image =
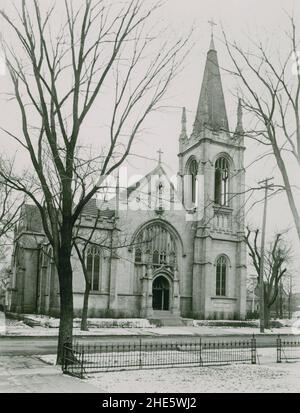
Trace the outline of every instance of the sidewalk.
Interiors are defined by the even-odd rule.
[[[222,335],[237,335],[242,336],[255,334],[260,336],[260,332],[259,328],[239,327],[241,328],[229,327],[203,326],[193,327],[195,326],[185,326],[183,327],[169,327],[147,328],[90,328],[89,331],[81,331],[77,328],[74,328],[73,332],[73,336],[78,338],[107,337],[122,336],[125,338],[126,336],[137,337],[145,336],[154,337],[160,336],[164,337],[169,336],[211,336],[213,337]],[[58,336],[58,328],[53,328],[20,326],[16,328],[8,327],[5,334],[1,337],[53,337]],[[280,328],[276,328],[265,331],[264,335],[295,334],[291,327],[284,327]]]
[[[85,381],[62,374],[60,367],[52,366],[48,365],[37,357],[31,356],[0,356],[0,393],[100,393],[101,389],[85,382]]]

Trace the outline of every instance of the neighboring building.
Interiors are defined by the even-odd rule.
[[[6,265],[4,265],[0,270],[0,305],[4,307],[5,309],[7,306],[7,299],[8,291],[10,280],[10,267]]]
[[[142,179],[102,207],[94,239],[103,240],[90,246],[87,263],[92,289],[89,306],[89,316],[138,317],[159,318],[164,312],[174,316],[201,318],[244,318],[246,313],[246,246],[244,242],[244,149],[241,106],[239,101],[237,123],[234,133],[230,133],[217,56],[212,37],[207,57],[199,101],[192,134],[187,137],[185,108],[182,115],[182,128],[179,140],[179,154],[178,187],[176,191],[164,171],[160,159],[156,168]],[[10,306],[11,311],[57,315],[59,311],[59,288],[54,264],[43,232],[39,214],[34,206],[27,205],[24,210],[23,217],[16,230],[12,272]],[[83,302],[84,280],[79,262],[74,251],[73,261],[74,277],[74,306],[76,315],[80,314]],[[86,207],[81,217],[80,231],[88,233],[93,226],[98,212],[96,200],[92,200]]]
[[[300,293],[293,293],[291,299],[292,311],[299,311],[300,309]]]
[[[278,294],[274,302],[271,306],[270,315],[273,318],[290,318],[292,314],[293,310],[293,297],[290,297],[282,285],[280,284]],[[257,280],[250,279],[247,288],[247,317],[259,317],[260,305],[259,288],[257,284]]]
[[[248,281],[247,286],[246,311],[246,315],[251,318],[257,318],[259,314],[259,299],[260,301],[259,294],[259,289],[257,285],[257,281],[252,278],[247,280]]]

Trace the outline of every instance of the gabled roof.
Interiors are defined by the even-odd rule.
[[[22,230],[40,233],[44,233],[42,221],[40,213],[37,205],[25,204],[22,209],[18,231]],[[97,199],[93,198],[85,205],[81,214],[87,216],[96,217],[99,212],[99,208]],[[100,209],[100,218],[106,218],[110,219],[114,217],[115,211],[111,209]]]
[[[99,208],[99,203],[99,201],[95,198],[90,199],[88,202],[84,207],[82,213],[82,215],[95,216],[97,216],[99,212],[99,209],[100,209],[100,217],[107,218],[111,218],[114,216],[115,212],[114,210],[110,209],[106,209]]]
[[[172,188],[175,189],[173,184],[170,180],[166,172],[160,163],[157,166],[142,178],[132,185],[127,188],[127,197],[129,197],[131,193],[138,189],[142,184],[148,181],[151,177],[152,176],[162,176],[166,177]]]

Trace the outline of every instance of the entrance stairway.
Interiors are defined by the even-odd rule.
[[[158,326],[183,326],[185,325],[181,317],[177,315],[173,314],[169,311],[158,310],[154,310],[152,315],[149,319],[150,323],[155,324]]]

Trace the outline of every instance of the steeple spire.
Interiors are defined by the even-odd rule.
[[[199,100],[194,127],[193,134],[199,136],[200,132],[205,128],[218,131],[219,130],[229,130],[228,122],[223,91],[220,72],[217,55],[214,43],[213,31],[212,30],[210,45],[207,55],[207,57]],[[215,23],[211,20],[209,23],[213,26]]]
[[[211,38],[209,50],[215,50],[214,39],[214,26],[218,25],[213,21],[213,19],[209,20],[208,22],[211,26]]]
[[[211,50],[215,51],[216,49],[215,48],[214,41],[214,37],[212,33],[211,37],[210,46],[209,45],[209,50]]]

